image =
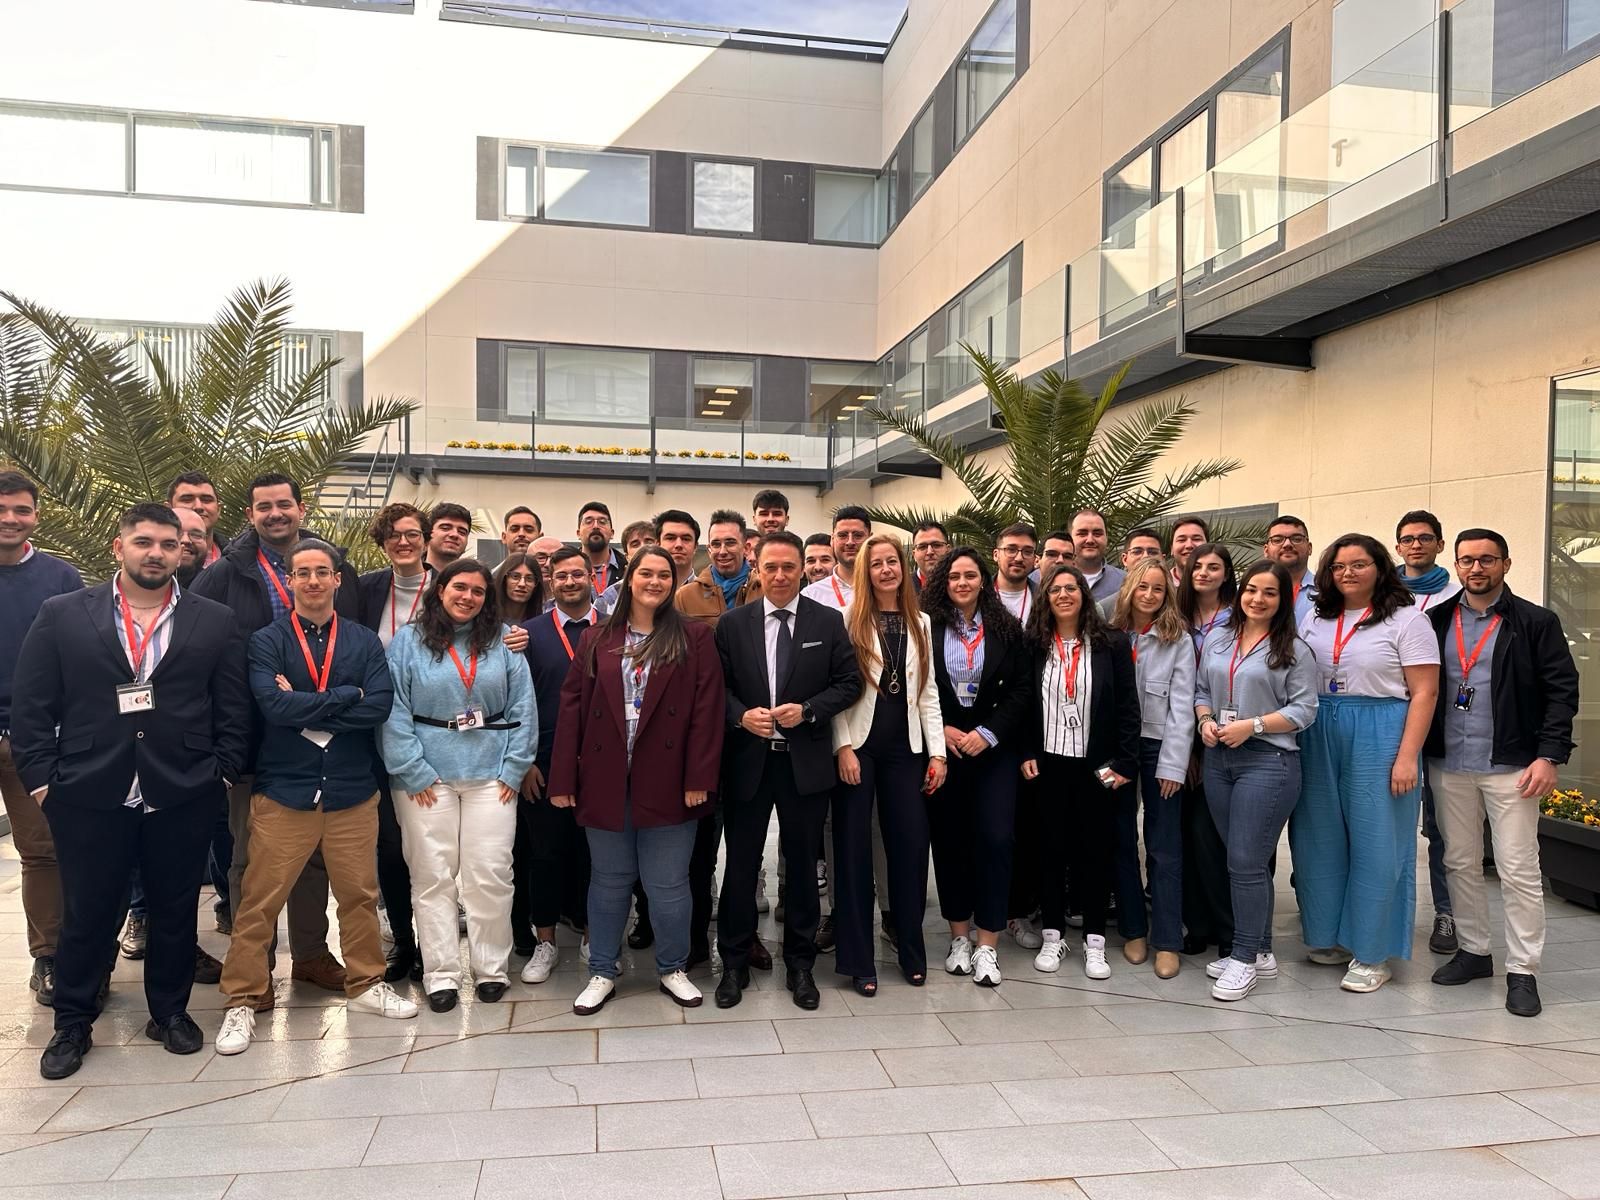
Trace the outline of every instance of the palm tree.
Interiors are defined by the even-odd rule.
[[[290,332],[290,288],[286,281],[257,281],[235,292],[203,333],[192,365],[177,375],[147,343],[108,342],[72,319],[9,293],[0,294],[12,311],[0,314],[0,457],[38,482],[41,494],[41,520],[35,543],[75,564],[87,576],[104,579],[113,569],[109,546],[119,513],[134,502],[165,499],[169,482],[182,471],[200,470],[212,477],[221,505],[220,530],[236,530],[244,524],[249,480],[275,470],[298,480],[314,509],[316,487],[360,451],[369,436],[414,411],[413,401],[380,398],[355,409],[327,405],[330,374],[340,360],[325,358],[300,371],[284,368],[280,348]]]
[[[872,520],[910,531],[925,521],[939,521],[956,543],[992,547],[1001,528],[1025,520],[1041,531],[1067,527],[1074,513],[1089,507],[1104,513],[1113,546],[1139,525],[1162,527],[1182,511],[1181,499],[1199,485],[1228,475],[1240,465],[1235,459],[1207,459],[1153,479],[1158,459],[1177,444],[1197,410],[1181,397],[1152,402],[1114,423],[1105,420],[1131,363],[1123,365],[1096,398],[1052,368],[1027,384],[984,353],[964,343],[1005,430],[1005,465],[1000,470],[982,464],[972,450],[930,429],[924,417],[874,407],[867,412],[883,426],[906,437],[965,486],[972,498],[948,512],[908,508],[873,508]],[[1265,529],[1240,526],[1214,529],[1214,539],[1260,547]]]

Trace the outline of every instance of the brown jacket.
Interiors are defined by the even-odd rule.
[[[712,579],[711,569],[709,565],[677,590],[675,605],[686,616],[714,628],[718,620],[726,610],[722,590]],[[735,595],[734,607],[761,599],[763,593],[761,583],[752,568],[750,576]]]

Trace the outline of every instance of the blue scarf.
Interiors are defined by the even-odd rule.
[[[1436,565],[1420,577],[1412,577],[1402,572],[1402,578],[1413,594],[1434,595],[1442,591],[1450,582],[1449,572],[1443,567]]]
[[[725,608],[733,608],[737,593],[749,578],[750,568],[749,561],[743,560],[739,573],[732,577],[723,577],[713,565],[710,569],[712,581],[722,590]]]

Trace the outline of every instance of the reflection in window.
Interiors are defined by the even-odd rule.
[[[1136,227],[1135,216],[1150,210],[1151,199],[1153,151],[1147,147],[1107,179],[1104,204],[1105,235],[1119,245],[1132,245]]]
[[[956,69],[956,140],[958,144],[974,129],[1015,79],[1017,67],[1017,21],[1016,0],[997,0],[959,60]]]
[[[149,194],[311,205],[316,199],[313,183],[314,129],[181,118],[135,118],[135,191]]]
[[[529,417],[538,413],[539,350],[531,347],[507,347],[505,351],[505,394],[501,411],[509,417]]]
[[[1600,36],[1600,0],[1565,0],[1562,43],[1565,50],[1570,50],[1593,38]]]
[[[506,155],[505,199],[506,217],[533,219],[538,217],[538,151],[535,147],[512,146],[507,148]]]
[[[551,347],[544,351],[544,378],[542,416],[548,419],[589,419],[608,422],[647,423],[650,415],[650,354],[643,352]]]
[[[756,166],[749,163],[696,161],[693,173],[693,225],[696,230],[723,232],[753,233],[755,229]]]
[[[872,173],[817,170],[814,177],[813,216],[813,236],[816,241],[876,245],[882,240],[883,221],[882,188],[879,175]]]
[[[544,217],[548,220],[645,227],[650,225],[650,157],[645,154],[559,149],[546,149],[543,185]]]
[[[1580,673],[1580,695],[1594,696],[1600,688],[1600,554],[1600,371],[1555,381],[1554,394],[1554,426],[1551,494],[1551,534],[1548,605],[1560,618]],[[1567,767],[1562,768],[1562,787],[1581,787],[1588,793],[1600,789],[1600,730],[1588,737],[1587,723],[1594,719],[1591,704],[1581,710],[1574,732],[1578,744]],[[1513,559],[1519,547],[1511,546]]]
[[[880,370],[877,364],[845,362],[810,362],[808,366],[808,420],[819,423],[857,419],[854,415],[879,402]]]
[[[1215,267],[1228,265],[1275,242],[1277,225],[1283,216],[1280,137],[1275,131],[1283,110],[1284,52],[1281,44],[1259,59],[1220,92],[1215,100],[1216,122],[1213,182],[1207,193],[1214,208]]]
[[[692,385],[692,410],[696,417],[723,423],[734,423],[755,418],[755,364],[752,360],[709,358],[693,359]]]
[[[933,108],[931,104],[914,125],[912,130],[911,195],[914,200],[934,179],[934,137]]]
[[[128,185],[126,167],[126,116],[67,109],[50,109],[0,104],[0,184],[100,191],[125,192]]]

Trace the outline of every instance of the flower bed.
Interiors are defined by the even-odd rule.
[[[1559,789],[1540,799],[1539,841],[1542,873],[1550,879],[1552,890],[1561,897],[1590,908],[1600,910],[1600,799],[1587,797],[1580,789]]]
[[[540,454],[571,454],[603,457],[648,458],[652,451],[646,447],[600,446],[560,443],[524,443],[450,439],[445,448],[473,451],[519,451]],[[701,449],[656,450],[657,459],[679,459],[737,461],[741,458],[739,451],[711,450]],[[748,462],[790,463],[793,457],[785,452],[759,452],[746,450],[741,457]]]

